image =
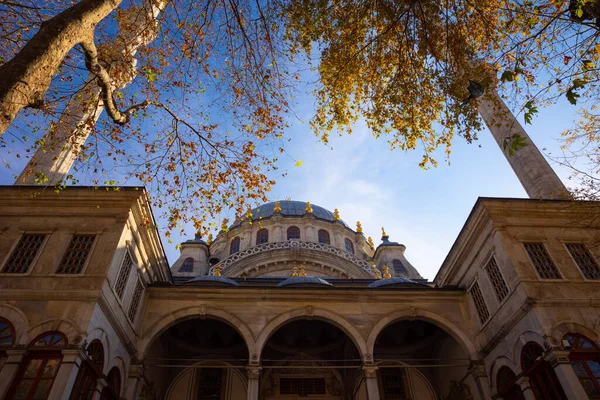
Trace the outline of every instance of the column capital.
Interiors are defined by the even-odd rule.
[[[522,391],[527,390],[525,389],[530,389],[530,386],[529,377],[525,376],[520,376],[516,381],[517,384],[521,387]]]
[[[550,362],[553,367],[555,367],[560,364],[570,364],[569,355],[571,351],[558,349],[554,348],[549,351],[544,355],[544,359],[549,362]]]
[[[9,349],[5,350],[5,351],[7,355],[7,359],[6,363],[9,364],[17,363],[21,363],[24,357],[28,352],[28,350],[26,349],[19,349],[11,348],[13,349]]]
[[[377,372],[378,368],[376,365],[368,364],[363,366],[362,368],[364,372],[366,378],[376,378],[377,376]]]
[[[61,349],[62,356],[63,354],[63,358],[62,362],[65,363],[75,363],[79,361],[85,360],[87,357],[84,350],[80,348],[67,348],[62,350]]]
[[[474,379],[487,377],[487,375],[484,362],[479,360],[471,360],[468,370],[470,372]]]
[[[134,362],[136,363],[131,363],[129,369],[128,373],[128,377],[135,378],[142,378],[146,370],[146,368],[144,364],[140,362]]]
[[[262,366],[258,365],[247,365],[246,367],[247,375],[248,379],[259,379],[262,368]]]

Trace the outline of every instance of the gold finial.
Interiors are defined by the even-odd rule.
[[[312,210],[311,204],[310,202],[306,202],[305,212],[308,213],[313,213],[313,208]]]
[[[384,228],[383,227],[381,228],[382,232],[382,237],[384,237],[388,236],[387,233],[386,233]]]
[[[300,265],[299,272],[299,276],[301,277],[305,277],[307,276],[305,271],[305,267],[304,265]]]
[[[292,269],[292,273],[291,276],[294,277],[298,277],[298,269],[297,267],[293,267]]]
[[[228,229],[228,224],[229,220],[226,218],[225,217],[222,221],[221,228],[221,230],[226,232]]]
[[[248,219],[252,219],[253,215],[251,211],[252,210],[248,210],[245,216]]]
[[[280,213],[281,211],[280,202],[278,201],[276,201],[274,207],[274,213]]]
[[[340,219],[339,211],[336,207],[334,210],[334,214],[333,217],[334,221],[339,221]]]
[[[213,276],[221,276],[221,266],[218,265],[213,268]]]
[[[356,227],[356,231],[357,233],[361,233],[363,232],[362,225],[359,220],[358,222],[357,220]]]
[[[211,234],[208,235],[207,244],[210,245],[211,245],[213,240],[213,235]]]
[[[382,268],[383,272],[383,278],[386,279],[391,278],[391,275],[389,273],[389,268],[386,266],[385,266]]]
[[[374,276],[375,274],[375,279],[381,279],[381,275],[379,270],[377,269],[375,269]]]
[[[375,247],[374,244],[372,237],[369,236],[368,239],[368,243],[371,248],[374,248]]]

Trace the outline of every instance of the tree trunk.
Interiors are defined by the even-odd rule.
[[[48,90],[53,76],[68,52],[76,45],[84,40],[93,40],[94,30],[97,24],[118,7],[122,0],[83,0],[43,23],[40,29],[18,54],[0,68],[0,135],[5,132],[22,108],[39,106],[42,102],[44,94]]]

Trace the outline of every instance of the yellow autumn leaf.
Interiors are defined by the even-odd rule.
[[[303,164],[304,163],[300,160],[299,160],[295,163],[295,167],[301,167]]]

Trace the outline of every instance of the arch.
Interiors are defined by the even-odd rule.
[[[33,348],[44,348],[65,347],[69,344],[68,339],[64,333],[59,331],[47,331],[35,337],[30,343],[28,347]]]
[[[115,369],[119,371],[122,384],[121,391],[122,393],[123,389],[123,385],[124,386],[123,382],[126,382],[125,375],[126,368],[125,367],[125,362],[122,357],[118,356],[114,356],[107,364],[106,362],[105,370],[107,371],[106,374],[108,377],[109,372]]]
[[[234,254],[240,251],[240,246],[241,240],[239,236],[235,236],[231,241],[230,246],[230,251],[229,255]]]
[[[257,231],[256,236],[256,245],[267,243],[269,242],[269,232],[267,228],[262,228]]]
[[[103,390],[101,398],[113,398],[115,395],[118,399],[122,392],[125,385],[125,381],[123,379],[123,371],[115,365],[110,370],[106,378],[107,386]]]
[[[194,258],[190,257],[187,257],[183,262],[181,266],[178,271],[179,272],[193,272],[194,265],[195,261]]]
[[[194,369],[198,367],[206,364],[211,365],[218,365],[231,366],[232,364],[223,361],[215,360],[208,361],[202,361],[192,364],[188,367],[184,368],[181,372],[179,372],[168,387],[166,391],[165,399],[169,399],[172,391],[185,374],[189,372],[190,369]],[[232,374],[234,374],[243,382],[246,393],[248,389],[247,375],[243,373],[242,374],[238,368],[231,368],[230,370]]]
[[[16,340],[16,336],[15,329],[13,325],[10,320],[6,319],[7,318],[0,317],[0,348],[5,347],[10,347],[14,346]]]
[[[30,328],[28,332],[29,337],[36,337],[45,332],[50,331],[59,331],[65,334],[69,343],[72,344],[79,344],[83,338],[85,331],[80,330],[74,322],[66,319],[49,319],[32,326]]]
[[[347,238],[344,240],[345,246],[346,253],[347,252],[351,254],[355,254],[354,247],[354,246],[351,240]]]
[[[376,323],[371,330],[368,336],[367,342],[368,356],[372,360],[374,350],[375,342],[380,333],[388,326],[396,322],[403,320],[410,320],[419,319],[434,324],[443,330],[456,340],[466,353],[473,359],[477,359],[477,352],[474,345],[466,334],[455,324],[444,316],[425,310],[412,308],[395,312],[385,316]]]
[[[222,321],[230,326],[239,333],[244,340],[251,358],[257,357],[256,346],[254,336],[247,324],[236,316],[220,309],[201,306],[190,306],[172,312],[168,312],[158,317],[156,322],[144,330],[142,337],[137,347],[139,354],[144,355],[148,349],[150,344],[169,328],[178,323],[190,319],[198,318],[203,319],[210,318]]]
[[[498,357],[491,365],[488,376],[489,376],[490,387],[494,389],[497,388],[497,374],[503,367],[507,367],[513,371],[517,370],[517,367],[513,360],[505,356]]]
[[[14,344],[27,345],[30,341],[30,337],[27,333],[29,324],[29,322],[24,312],[17,307],[3,302],[0,306],[0,316],[8,320],[13,326],[15,335]]]
[[[287,230],[287,240],[296,239],[301,239],[301,234],[300,229],[296,226],[289,226]]]
[[[100,373],[102,373],[104,369],[105,363],[105,352],[103,344],[100,340],[94,339],[88,344],[87,349],[88,357],[91,364],[95,366]]]
[[[324,229],[320,229],[318,232],[318,242],[321,243],[330,245],[330,236],[329,232]]]
[[[367,347],[363,337],[353,324],[336,313],[322,309],[307,306],[307,307],[286,312],[270,320],[268,324],[263,329],[258,336],[256,340],[256,349],[260,360],[264,346],[270,337],[280,328],[290,322],[301,319],[310,318],[320,320],[331,324],[342,330],[352,341],[357,349],[363,361],[367,352]]]
[[[582,324],[568,320],[564,321],[561,321],[555,324],[550,330],[551,336],[557,343],[561,343],[564,336],[568,333],[575,333],[580,334],[589,338],[595,342],[599,342],[600,337],[598,333],[592,329]]]
[[[517,382],[518,379],[517,376],[511,368],[507,366],[502,366],[495,375],[496,381],[495,389],[498,395],[503,398],[507,397],[512,400],[516,399],[525,400],[525,398],[520,387]]]
[[[534,331],[529,330],[524,332],[518,336],[513,347],[513,359],[516,367],[514,371],[518,374],[522,372],[520,360],[521,360],[521,351],[525,344],[531,342],[535,342],[543,347],[544,341],[543,337],[539,333]]]
[[[396,276],[401,275],[407,275],[407,271],[402,262],[398,259],[393,259],[392,261],[392,265],[394,272],[394,273]]]

